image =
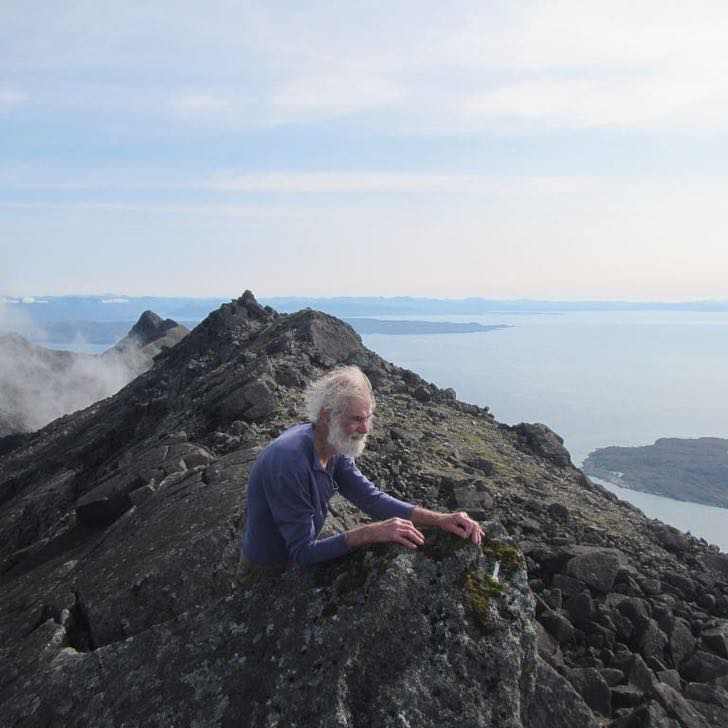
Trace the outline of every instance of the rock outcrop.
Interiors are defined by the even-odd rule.
[[[728,715],[728,557],[691,536],[674,534],[590,481],[564,456],[557,436],[542,425],[500,426],[487,410],[467,403],[366,350],[350,326],[310,309],[286,316],[260,306],[248,293],[217,310],[173,348],[160,352],[154,366],[115,395],[31,434],[5,441],[0,457],[0,717],[11,726],[171,726],[504,726],[509,728],[726,726]],[[291,569],[281,577],[236,578],[247,474],[260,447],[298,418],[305,383],[338,363],[356,363],[369,375],[377,395],[377,422],[359,466],[393,495],[440,510],[466,509],[484,522],[488,537],[482,549],[440,532],[428,532],[425,547],[413,553],[391,545],[366,549],[308,571]],[[357,509],[336,496],[325,529],[343,530],[365,520]]]
[[[163,320],[151,311],[145,311],[124,339],[100,355],[96,355],[50,349],[30,343],[18,334],[0,335],[0,437],[36,430],[59,417],[85,407],[112,394],[152,366],[154,359],[163,349],[172,347],[188,333],[187,329],[170,319]]]

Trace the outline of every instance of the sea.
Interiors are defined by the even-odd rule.
[[[496,419],[504,423],[543,422],[561,436],[578,467],[590,452],[599,447],[648,445],[661,437],[693,438],[707,436],[728,438],[728,313],[677,311],[591,311],[558,313],[496,313],[474,316],[393,316],[388,318],[507,324],[509,328],[469,334],[398,335],[371,334],[362,337],[365,344],[386,359],[414,371],[441,387],[453,387],[459,399],[489,407]],[[703,538],[728,552],[728,510],[628,490],[601,481],[603,485],[641,509],[649,517],[658,519]]]

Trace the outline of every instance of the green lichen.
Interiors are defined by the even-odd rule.
[[[486,537],[481,544],[481,549],[485,557],[492,562],[500,562],[500,569],[507,577],[520,568],[524,568],[525,566],[521,551],[516,546],[489,539]]]
[[[481,627],[487,627],[489,620],[489,607],[492,599],[503,593],[504,585],[487,575],[481,568],[469,571],[465,574],[464,587],[469,605]]]

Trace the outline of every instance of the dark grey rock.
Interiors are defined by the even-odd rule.
[[[680,728],[682,727],[669,717],[662,706],[657,701],[651,701],[644,705],[611,723],[609,728]]]
[[[610,662],[610,666],[618,669],[628,675],[631,671],[635,657],[630,651],[625,649],[614,653]]]
[[[655,658],[659,661],[664,660],[665,651],[668,641],[666,636],[659,628],[656,622],[651,619],[643,633],[640,642],[639,648],[641,653],[646,659]]]
[[[570,515],[569,509],[563,504],[555,501],[548,506],[547,510],[552,519],[560,523],[568,523]]]
[[[612,709],[610,688],[598,670],[594,668],[576,668],[568,671],[567,677],[577,691],[592,710],[605,716],[611,715]]]
[[[653,694],[655,686],[658,681],[654,673],[646,664],[642,657],[638,654],[634,655],[628,679],[629,683],[639,688],[648,696]]]
[[[631,575],[619,572],[615,580],[614,590],[619,593],[631,596],[640,596],[644,593],[635,579]]]
[[[635,633],[635,628],[631,621],[619,611],[615,610],[610,613],[610,618],[615,626],[616,636],[624,642],[629,643]]]
[[[672,630],[670,634],[669,645],[673,663],[677,668],[684,660],[692,654],[696,646],[696,642],[689,625],[686,620],[677,617],[674,621]]]
[[[659,579],[653,578],[643,578],[639,580],[639,582],[641,587],[645,594],[650,595],[657,595],[661,593],[661,583]]]
[[[557,588],[549,589],[544,590],[542,596],[544,600],[550,608],[557,611],[561,609],[563,605],[563,596],[561,590]]]
[[[676,669],[668,669],[657,672],[657,676],[658,680],[667,684],[679,691],[682,691],[682,682],[679,673]]]
[[[635,638],[640,639],[649,626],[651,621],[647,601],[633,596],[623,600],[618,604],[617,609],[621,615],[627,618],[633,626]]]
[[[600,673],[609,687],[613,687],[622,683],[627,678],[622,670],[612,667],[608,667],[600,669]]]
[[[426,403],[432,401],[432,393],[428,387],[421,385],[416,387],[413,393],[414,398],[418,401],[422,403]]]
[[[289,387],[294,387],[299,388],[303,386],[305,382],[305,378],[299,368],[289,363],[285,362],[277,365],[274,372],[274,379],[280,384]]]
[[[689,699],[719,706],[728,710],[728,691],[720,686],[702,683],[691,683],[686,684],[685,695]]]
[[[679,666],[679,670],[682,677],[688,681],[697,682],[707,682],[714,679],[728,674],[728,661],[711,653],[699,650],[690,657]]]
[[[582,628],[591,622],[594,615],[594,608],[593,601],[589,592],[587,591],[571,597],[568,602],[568,612],[572,622],[576,626]]]
[[[526,724],[530,728],[573,728],[577,726],[581,728],[598,728],[598,724],[591,711],[577,692],[568,681],[542,660],[537,661],[536,686],[535,698],[530,702]]]
[[[707,649],[720,657],[728,659],[728,622],[723,622],[717,627],[705,630],[701,634],[701,640]]]
[[[662,631],[669,635],[671,634],[674,628],[675,618],[671,608],[665,604],[653,603],[652,608],[652,615]]]
[[[665,548],[677,554],[681,554],[688,550],[689,546],[689,541],[686,535],[674,527],[666,524],[658,523],[653,528],[657,541]]]
[[[536,622],[537,647],[539,656],[555,668],[560,668],[564,664],[562,651],[557,641],[548,633],[540,622]]]
[[[694,580],[687,576],[677,571],[669,571],[662,574],[662,579],[663,585],[666,583],[679,590],[680,594],[689,600],[693,600],[695,598],[696,590],[696,585]]]
[[[471,518],[480,521],[484,521],[492,515],[494,504],[494,498],[484,489],[478,487],[478,484],[472,483],[467,484],[458,484],[453,487],[453,505],[456,510],[463,510],[467,512]]]
[[[465,459],[465,462],[468,466],[477,470],[486,476],[492,476],[495,472],[495,467],[492,461],[491,461],[479,456],[470,456]]]
[[[685,728],[710,728],[701,714],[676,690],[667,684],[658,682],[654,687],[654,697],[663,707],[669,716],[679,721],[679,724]]]
[[[563,439],[543,423],[520,423],[512,428],[522,446],[532,452],[559,466],[571,466],[571,459],[569,453],[563,445]]]
[[[639,705],[644,699],[644,693],[637,687],[630,685],[618,685],[610,689],[611,697],[611,705],[616,710],[622,708],[633,708]]]
[[[541,623],[546,629],[556,640],[561,645],[567,644],[573,641],[575,637],[575,631],[573,626],[566,617],[559,613],[549,610],[541,615],[539,619]]]
[[[277,400],[270,382],[263,379],[251,382],[243,387],[242,391],[242,395],[246,404],[243,414],[244,419],[252,421],[259,421],[273,414],[278,404]]]
[[[576,556],[569,561],[566,568],[567,575],[578,580],[603,593],[611,591],[616,575],[619,570],[621,562],[620,556],[613,550],[595,548],[589,552]]]

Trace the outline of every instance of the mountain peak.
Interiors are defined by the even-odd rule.
[[[167,331],[177,326],[177,322],[171,319],[163,319],[157,314],[150,310],[146,310],[141,315],[138,320],[129,332],[129,336],[135,338],[139,346],[144,346],[164,336]]]

